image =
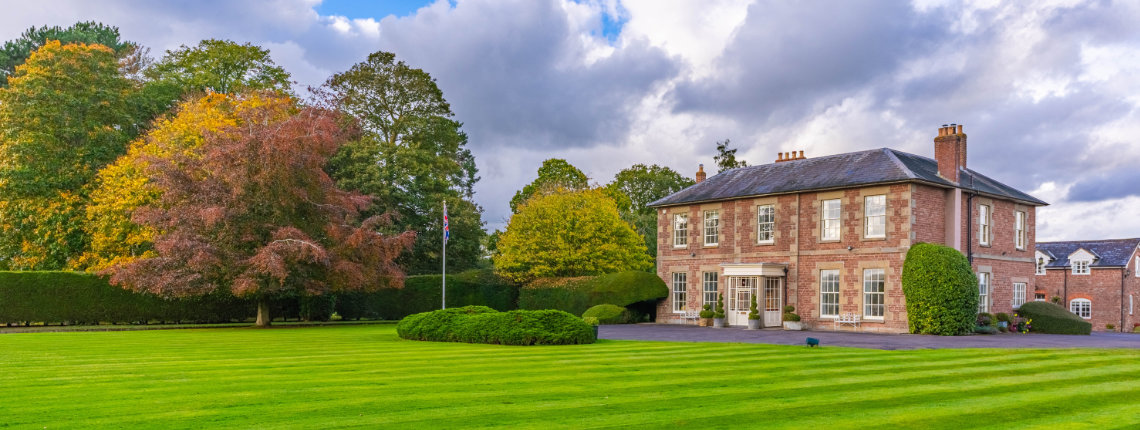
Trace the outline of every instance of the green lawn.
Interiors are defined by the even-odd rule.
[[[1140,424],[1140,350],[955,350],[889,351],[734,344],[603,341],[590,346],[514,347],[405,341],[397,338],[391,325],[270,329],[207,329],[112,332],[0,334],[0,428],[259,428],[424,427],[445,428],[490,426],[555,428],[632,427],[748,428],[753,427],[844,428],[891,426],[926,428],[992,427],[997,428],[1134,428]]]

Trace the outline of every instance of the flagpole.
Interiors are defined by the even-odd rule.
[[[443,203],[444,221],[444,225],[442,253],[442,309],[446,309],[446,249],[447,237],[448,233],[446,200]]]

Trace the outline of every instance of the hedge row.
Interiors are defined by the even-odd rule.
[[[439,309],[442,301],[441,292],[442,275],[420,275],[406,278],[404,288],[400,289],[388,289],[366,293],[343,293],[338,295],[336,310],[339,315],[346,319],[376,319],[397,320],[409,315]],[[472,305],[485,306],[501,311],[514,310],[518,299],[519,287],[497,276],[489,269],[467,271],[447,277],[447,303],[449,308]]]
[[[556,309],[579,315],[594,305],[609,304],[629,308],[636,312],[652,314],[655,310],[656,301],[668,295],[668,289],[665,284],[656,274],[640,271],[629,271],[590,277],[560,278],[545,278],[536,280],[519,290],[518,305],[519,309]]]
[[[1069,311],[1055,304],[1044,302],[1029,302],[1022,305],[1017,311],[1019,316],[1029,319],[1032,332],[1056,334],[1078,334],[1087,335],[1091,334],[1092,324]]]
[[[62,323],[82,324],[147,322],[152,321],[205,323],[243,321],[257,316],[255,301],[221,293],[185,299],[169,300],[150,294],[130,292],[108,284],[104,278],[84,273],[70,272],[29,271],[25,272],[0,272],[0,324],[39,322],[51,324]],[[271,301],[271,317],[325,322],[335,310],[344,318],[398,319],[410,314],[439,308],[441,276],[409,276],[405,289],[389,289],[376,292],[282,298]],[[504,310],[514,309],[518,287],[500,281],[488,270],[467,272],[448,277],[448,304],[455,307],[471,304],[487,305]]]
[[[593,328],[574,315],[559,310],[517,310],[502,312],[483,306],[466,306],[409,315],[398,323],[397,332],[401,338],[413,340],[496,344],[509,345],[559,345],[592,343],[596,341]]]

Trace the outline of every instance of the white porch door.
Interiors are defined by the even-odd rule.
[[[728,303],[726,303],[727,323],[732,326],[746,326],[752,298],[757,292],[758,277],[732,277],[729,286]]]
[[[781,278],[767,277],[764,278],[763,323],[765,327],[776,327],[782,325],[782,312],[783,302],[782,297]]]

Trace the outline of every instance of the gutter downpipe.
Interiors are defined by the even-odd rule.
[[[967,233],[966,237],[967,245],[967,259],[973,269],[973,259],[972,250],[973,236],[972,231],[973,209],[972,200],[976,194],[970,193],[967,197]]]
[[[1127,270],[1127,262],[1123,268],[1122,266],[1121,279],[1120,306],[1120,332],[1124,333],[1124,326],[1125,322],[1124,313],[1123,301],[1125,293],[1125,281]]]

